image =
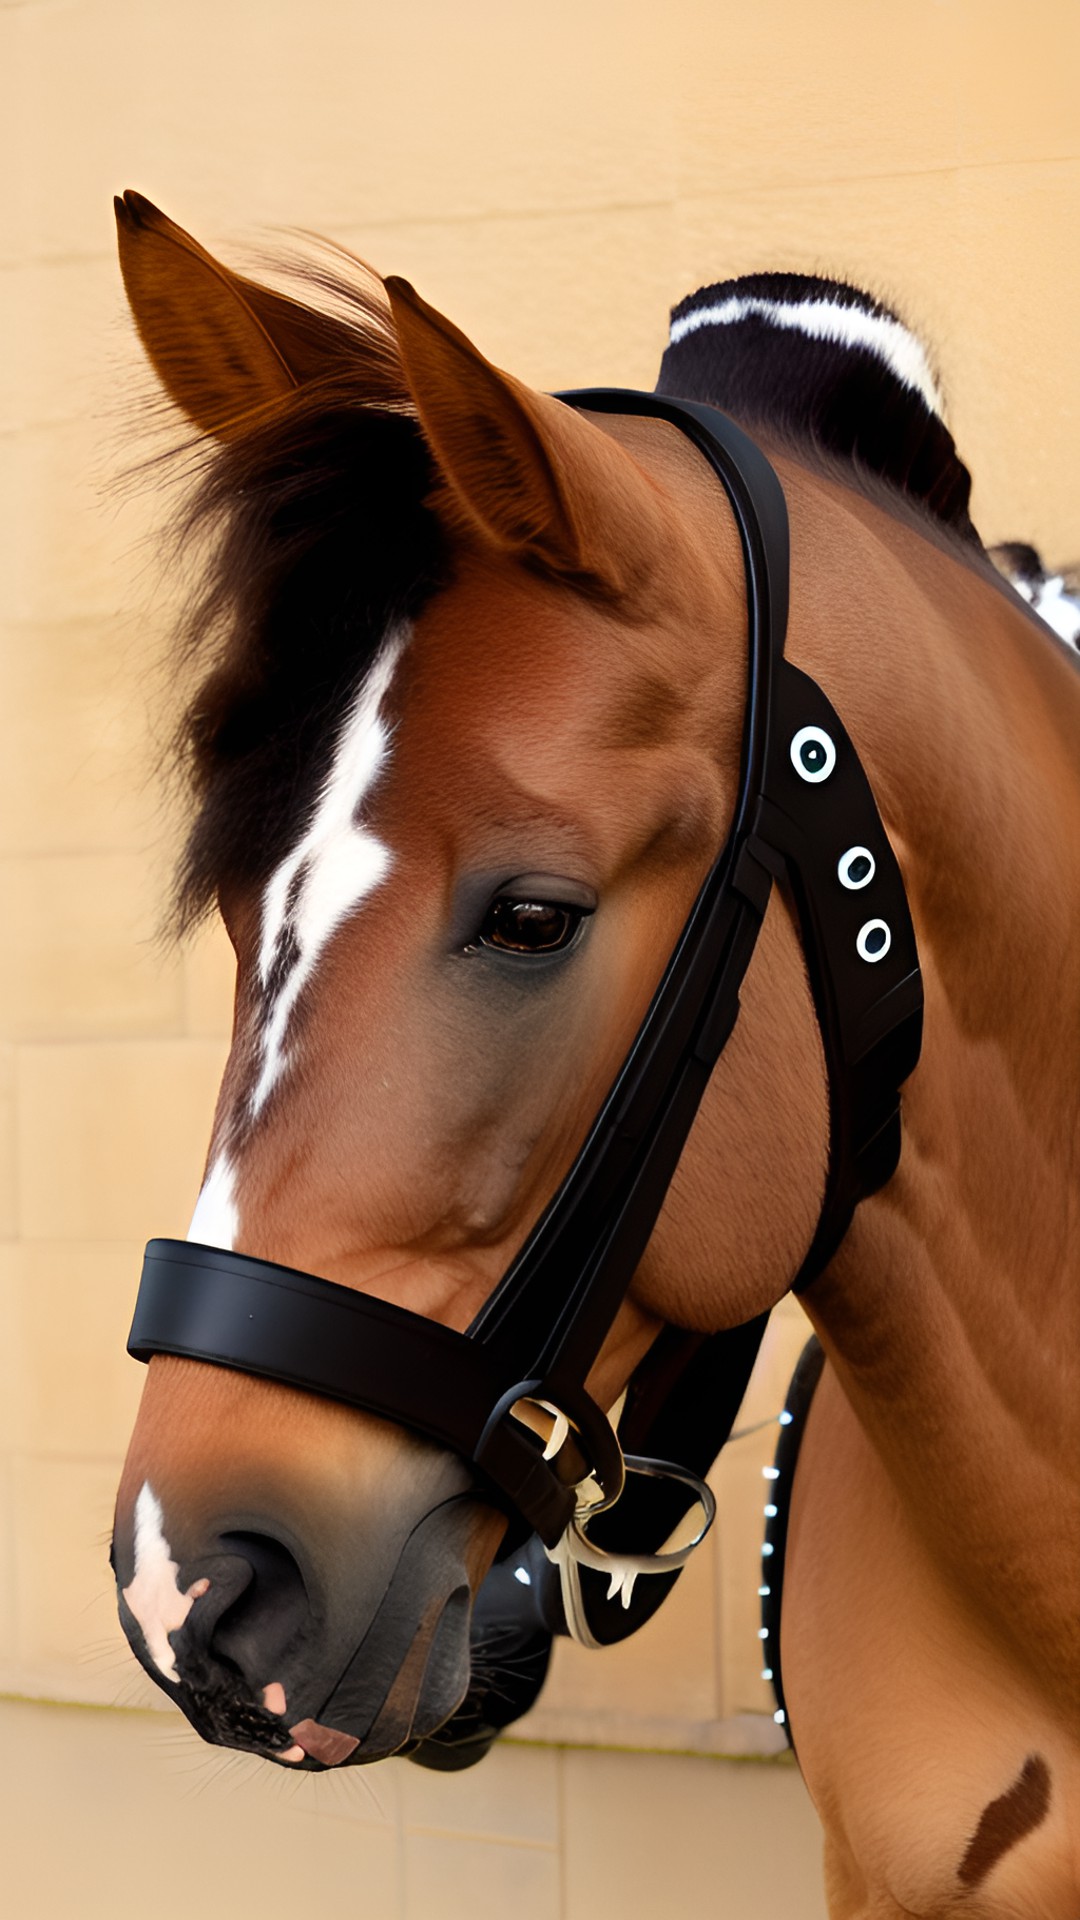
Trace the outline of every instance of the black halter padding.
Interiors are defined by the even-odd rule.
[[[860,759],[836,711],[814,680],[786,660],[777,674],[774,749],[747,854],[786,880],[795,906],[828,1069],[830,1133],[826,1188],[816,1231],[793,1287],[802,1291],[822,1269],[843,1239],[859,1201],[878,1191],[895,1170],[900,1156],[900,1087],[917,1062],[921,1045],[923,998],[916,941],[901,874]],[[789,748],[796,731],[807,724],[822,727],[836,746],[836,765],[826,782],[809,786],[796,775]],[[840,883],[838,869],[843,856],[857,844],[871,854],[876,868],[870,884],[852,890]],[[858,954],[858,934],[870,918],[886,921],[891,944],[880,962],[868,962]]]
[[[149,1248],[128,1349],[140,1359],[167,1352],[244,1370],[365,1408],[449,1446],[475,1465],[490,1488],[550,1545],[561,1536],[574,1501],[568,1486],[591,1468],[610,1502],[622,1487],[622,1456],[610,1424],[583,1386],[647,1246],[715,1062],[738,1017],[739,994],[775,879],[788,885],[798,915],[829,1073],[830,1162],[819,1225],[798,1282],[806,1285],[835,1249],[857,1204],[893,1173],[899,1152],[899,1086],[918,1056],[922,1003],[915,943],[902,880],[856,751],[820,687],[784,659],[789,563],[787,513],[780,481],[763,454],[739,427],[711,407],[608,388],[561,395],[566,403],[590,412],[649,416],[673,423],[697,445],[723,485],[738,528],[747,583],[748,669],[739,782],[729,835],[701,889],[625,1062],[562,1185],[466,1334],[328,1281],[244,1256],[183,1243],[154,1241]],[[571,1421],[570,1443],[551,1461],[513,1408],[525,1398],[554,1403]],[[829,777],[800,776],[792,760],[794,735],[808,724],[823,729],[836,749]],[[838,879],[838,861],[855,846],[867,848],[876,866],[871,883],[852,891]],[[892,944],[874,961],[858,955],[859,930],[871,919],[886,921]],[[730,1342],[742,1390],[757,1346],[755,1341]]]

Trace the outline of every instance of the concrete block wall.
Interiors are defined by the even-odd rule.
[[[0,210],[0,619],[0,1692],[61,1700],[156,1704],[119,1647],[104,1558],[113,1489],[141,1381],[122,1345],[144,1238],[186,1231],[229,1029],[228,947],[215,929],[178,955],[156,941],[178,822],[154,769],[170,720],[170,676],[160,663],[179,584],[160,558],[165,499],[151,474],[116,485],[144,441],[131,408],[141,381],[114,260],[110,195],[133,184],[230,257],[274,227],[315,229],[413,281],[499,361],[540,386],[653,382],[671,303],[700,282],[772,265],[844,273],[893,299],[933,344],[960,446],[976,474],[975,517],[987,537],[1032,537],[1057,564],[1080,557],[1080,431],[1074,336],[1080,293],[1080,149],[1075,102],[1080,16],[1073,0],[909,0],[905,7],[793,0],[575,0],[517,10],[491,0],[399,0],[393,10],[364,1],[0,0],[5,195]],[[776,1742],[754,1637],[761,1467],[771,1440],[757,1435],[733,1447],[720,1467],[717,1539],[641,1639],[601,1659],[565,1648],[528,1731],[536,1739],[713,1753],[760,1751]],[[804,1331],[793,1306],[780,1315],[745,1416],[775,1411]],[[608,1785],[623,1761],[582,1753],[573,1764]],[[431,1849],[411,1872],[440,1881],[451,1871]],[[580,1911],[563,1880],[555,1912]]]

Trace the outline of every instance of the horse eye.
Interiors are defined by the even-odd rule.
[[[501,951],[522,954],[539,954],[559,951],[569,946],[585,915],[581,909],[551,902],[520,900],[505,896],[497,898],[491,903],[477,937],[477,945]]]

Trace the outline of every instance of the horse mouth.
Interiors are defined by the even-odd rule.
[[[360,1744],[357,1737],[323,1725],[309,1718],[289,1729],[296,1744],[279,1756],[284,1761],[296,1761],[305,1758],[316,1761],[323,1767],[331,1767],[343,1764],[350,1759]]]
[[[456,1713],[470,1685],[470,1584],[462,1565],[428,1569],[427,1599],[416,1616],[416,1559],[407,1549],[358,1641],[337,1637],[337,1658],[318,1633],[260,1648],[227,1639],[228,1610],[214,1623],[214,1581],[207,1581],[208,1595],[197,1597],[181,1627],[168,1635],[171,1671],[161,1663],[121,1595],[121,1614],[131,1644],[142,1665],[209,1744],[251,1753],[292,1769],[316,1770],[369,1763],[418,1744]],[[258,1669],[269,1664],[275,1671],[274,1679],[264,1680]]]
[[[314,1721],[295,1725],[290,1731],[305,1754],[305,1765],[361,1765],[393,1755],[434,1733],[453,1715],[468,1691],[470,1679],[469,1623],[472,1597],[464,1582],[447,1596],[431,1598],[409,1639],[404,1656],[390,1671],[379,1640],[400,1642],[401,1618],[387,1612],[384,1634],[378,1632],[385,1606]]]
[[[419,1622],[388,1687],[379,1684],[379,1665],[372,1666],[369,1647],[363,1642],[331,1693],[317,1711],[305,1711],[307,1688],[293,1690],[294,1705],[281,1681],[263,1687],[261,1701],[240,1671],[211,1663],[176,1635],[176,1677],[166,1689],[198,1734],[212,1745],[249,1753],[296,1770],[317,1770],[375,1762],[422,1742],[454,1715],[469,1689],[468,1588],[457,1588],[446,1600],[433,1600]],[[147,1657],[141,1662],[155,1680],[160,1677]]]

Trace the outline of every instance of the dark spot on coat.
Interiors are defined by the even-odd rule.
[[[978,1886],[1006,1852],[1040,1826],[1048,1813],[1051,1794],[1051,1778],[1047,1764],[1041,1756],[1029,1755],[1016,1782],[1004,1793],[986,1806],[965,1852],[957,1877],[968,1887]]]

